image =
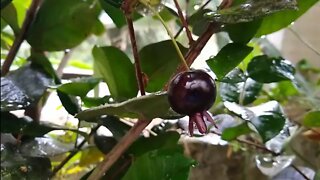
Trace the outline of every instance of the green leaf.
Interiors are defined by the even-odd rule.
[[[168,112],[170,107],[169,103],[167,99],[167,93],[155,93],[130,99],[121,103],[109,104],[98,107],[93,108],[77,113],[76,117],[82,120],[91,121],[96,122],[96,119],[103,115],[112,115],[120,117],[140,118],[142,119],[151,120],[154,118],[159,117],[166,116]]]
[[[6,7],[2,9],[1,10],[1,19],[2,19],[11,27],[15,34],[18,34],[20,31],[20,27],[18,23],[18,18],[17,11],[13,3],[8,4]],[[0,7],[2,8],[2,6]]]
[[[264,143],[265,142],[266,142],[274,137],[279,134],[282,129],[283,129],[286,119],[286,118],[283,113],[283,111],[280,105],[277,101],[269,101],[269,102],[252,107],[247,108],[239,105],[235,103],[225,102],[224,104],[227,109],[241,117],[241,118],[250,122],[255,128],[261,137]]]
[[[313,111],[308,113],[304,116],[303,123],[304,126],[312,128],[313,127],[320,127],[320,111]]]
[[[165,84],[175,71],[180,62],[176,51],[171,41],[167,40],[156,43],[148,45],[142,48],[139,53],[140,54],[142,70],[148,77],[148,83],[145,89],[149,92],[155,92],[161,90]],[[179,47],[183,54],[186,53],[187,49],[179,44]]]
[[[224,78],[220,80],[220,82],[229,83],[236,83],[245,82],[247,78],[243,71],[239,68],[235,68],[227,74]]]
[[[8,111],[20,109],[23,109],[38,102],[38,101],[46,91],[49,86],[53,85],[53,79],[46,74],[40,67],[34,64],[30,64],[30,63],[16,70],[11,72],[6,76],[1,78],[1,111]]]
[[[206,30],[209,25],[210,21],[208,19],[204,18],[204,14],[205,14],[211,11],[212,10],[207,9],[203,9],[198,11],[192,15],[190,17],[188,20],[189,25],[192,27],[192,31],[195,35],[199,36]]]
[[[261,22],[261,20],[256,20],[254,21],[249,22],[234,24],[230,24],[226,25],[225,29],[228,33],[230,38],[233,42],[238,43],[246,44],[253,38],[260,26]]]
[[[288,10],[293,10],[297,8],[297,4],[295,0],[281,1],[268,0],[260,1],[261,0],[257,1],[246,2],[242,4],[239,4],[235,6],[232,6],[228,8],[219,10],[217,12],[213,12],[207,13],[205,17],[213,21],[225,23],[229,24],[245,22],[249,22],[262,17],[275,13],[279,11]]]
[[[110,2],[110,0],[99,0],[100,3],[103,9],[109,16],[112,20],[118,29],[119,28],[120,28],[127,24],[124,13],[122,11],[119,7],[113,6],[114,3]],[[133,20],[136,20],[142,17],[142,16],[136,13],[134,13],[133,16]]]
[[[110,98],[112,97],[108,96],[103,96],[105,97],[81,97],[81,99],[85,106],[91,108],[89,107],[94,107],[106,104],[106,103],[110,103]]]
[[[57,94],[62,104],[65,109],[69,114],[74,115],[81,111],[81,109],[79,105],[78,100],[73,96],[71,96],[65,93],[60,91],[61,90],[57,90]]]
[[[101,79],[92,77],[87,77],[89,78],[80,78],[72,80],[72,82],[59,85],[57,89],[63,92],[68,94],[82,97],[84,96],[91,90],[98,85]]]
[[[238,65],[253,49],[254,48],[250,47],[241,44],[235,43],[230,43],[225,46],[220,50],[216,56],[207,60],[207,64],[216,75],[219,80],[221,79],[228,73]]]
[[[92,51],[93,56],[98,69],[104,80],[108,85],[111,95],[116,101],[122,101],[136,96],[138,91],[137,82],[136,82],[134,66],[131,62],[127,55],[120,50],[114,47],[110,46],[103,47],[94,47]]]
[[[1,5],[1,10],[6,7],[9,3],[11,3],[12,0],[1,0],[1,4],[0,7]]]
[[[267,56],[263,55],[262,56],[258,56],[253,58],[249,64],[247,69],[249,77],[250,77],[255,80],[262,83],[268,83],[281,81],[286,80],[293,80],[294,76],[295,70],[292,64],[288,61],[281,58],[271,58]]]
[[[247,123],[243,123],[234,127],[227,128],[223,130],[221,137],[223,140],[230,141],[236,139],[238,136],[250,133],[251,131],[252,130],[248,127]]]
[[[77,0],[45,0],[42,4],[33,23],[31,25],[27,35],[27,40],[32,47],[38,50],[47,51],[58,51],[75,47],[88,37],[93,31],[93,27],[95,26],[99,12],[97,4],[94,0],[81,1]]]
[[[318,2],[320,1],[318,0],[297,0],[297,6],[298,6],[296,10],[285,10],[281,12],[278,12],[267,17],[263,18],[261,25],[258,31],[255,36],[258,37],[268,34],[272,33],[288,26],[302,15],[309,9]]]
[[[140,156],[150,151],[162,148],[174,148],[178,143],[178,141],[180,137],[179,133],[178,133],[174,131],[170,131],[165,133],[154,136],[148,138],[142,137],[132,144],[128,150],[128,153],[133,154],[135,157]]]
[[[181,148],[177,146],[176,148],[166,149],[159,149],[146,153],[135,160],[123,178],[123,180],[131,180],[152,179],[168,179],[177,180],[188,179],[190,167],[194,164],[194,161],[185,157]]]

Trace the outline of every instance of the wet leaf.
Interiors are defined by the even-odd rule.
[[[241,44],[235,43],[229,43],[220,50],[216,56],[207,60],[207,63],[211,69],[216,75],[219,81],[221,79],[239,64],[253,49],[254,48],[250,47]]]
[[[14,110],[23,109],[38,102],[38,101],[42,96],[45,92],[48,87],[49,86],[53,85],[53,79],[46,74],[40,67],[34,64],[30,64],[30,63],[16,70],[11,72],[6,76],[1,78],[1,111],[9,111]]]
[[[297,4],[296,0],[265,0],[263,1],[257,1],[245,2],[241,4],[225,9],[219,10],[216,12],[211,12],[207,13],[205,17],[213,21],[232,24],[235,23],[249,22],[262,17],[278,12],[284,10],[293,10],[297,9]]]
[[[156,177],[158,179],[170,179],[175,180],[188,179],[190,167],[194,164],[194,161],[185,157],[181,148],[177,146],[178,147],[167,149],[159,149],[152,151],[146,153],[135,160],[123,178],[124,180],[128,180],[153,179]]]
[[[208,19],[204,18],[204,14],[205,14],[211,11],[208,9],[203,9],[198,11],[192,15],[190,17],[188,20],[189,25],[192,27],[192,33],[198,36],[199,36],[206,30],[209,25],[210,21]]]
[[[142,119],[151,120],[154,118],[159,117],[166,116],[169,110],[170,106],[168,102],[166,93],[155,93],[130,99],[121,103],[109,104],[98,107],[93,108],[77,113],[76,117],[82,120],[91,121],[95,122],[100,116],[105,115],[112,115],[120,117],[140,118]]]
[[[247,44],[254,36],[259,28],[261,24],[261,20],[254,20],[256,21],[247,22],[243,23],[233,24],[226,25],[225,29],[228,33],[230,38],[233,42],[238,43]]]
[[[116,101],[122,101],[136,96],[138,91],[137,82],[136,82],[134,66],[129,59],[126,54],[117,48],[110,46],[106,46],[104,47],[94,47],[92,51],[93,56],[98,69],[104,80],[108,85],[111,95]]]
[[[280,132],[283,128],[285,124],[286,117],[284,116],[283,111],[280,105],[277,101],[269,101],[269,102],[252,107],[247,108],[239,105],[235,103],[225,102],[224,103],[225,107],[230,111],[236,114],[243,119],[249,121],[255,128],[261,137],[264,143],[265,142],[266,142],[274,137],[280,133]]]
[[[314,111],[307,113],[304,117],[303,121],[303,125],[307,127],[320,127],[320,111]]]
[[[223,140],[230,141],[236,139],[238,136],[250,133],[251,132],[252,132],[250,128],[248,127],[247,123],[242,123],[242,124],[232,127],[224,129],[222,133],[221,137]]]
[[[97,4],[94,0],[81,1],[77,0],[45,0],[42,4],[33,23],[31,25],[27,35],[27,40],[32,47],[38,50],[47,51],[58,51],[67,49],[75,47],[88,37],[92,33],[98,17],[99,11]],[[92,4],[95,3],[96,5]]]
[[[255,80],[262,83],[268,83],[281,81],[286,80],[293,80],[294,76],[295,70],[292,64],[288,61],[281,58],[271,58],[264,55],[260,56],[258,56],[253,58],[249,64],[247,69],[249,77],[250,77]]]
[[[142,48],[139,53],[140,54],[142,70],[148,77],[148,83],[145,89],[149,92],[155,92],[161,90],[170,77],[172,76],[180,62],[178,55],[171,41],[167,40],[156,43],[148,45]],[[179,43],[179,47],[183,54],[188,50]]]
[[[286,10],[279,12],[273,14],[269,16],[263,18],[261,25],[256,35],[254,36],[259,37],[261,37],[260,36],[272,33],[288,26],[293,22],[296,20],[320,0],[296,0],[297,2],[297,8],[294,10]]]
[[[80,78],[71,80],[72,82],[59,85],[57,89],[63,92],[71,95],[83,97],[84,96],[91,90],[96,86],[98,85],[101,79],[92,77],[87,77],[89,78]]]
[[[255,81],[249,78],[244,82],[236,83],[221,83],[220,88],[220,95],[223,101],[235,102],[238,103],[241,101],[242,104],[245,105],[249,104],[256,100],[262,88],[263,84]]]
[[[148,138],[142,137],[132,144],[128,150],[128,153],[133,154],[136,158],[136,156],[140,156],[150,151],[162,148],[171,148],[176,147],[177,144],[180,137],[179,133],[178,133],[174,131],[171,131],[164,133],[157,136],[153,136]]]

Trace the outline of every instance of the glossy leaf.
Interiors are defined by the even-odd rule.
[[[140,118],[142,119],[151,120],[154,118],[159,117],[166,116],[169,110],[170,106],[168,102],[166,93],[155,93],[130,99],[121,103],[109,104],[98,107],[93,108],[77,113],[76,117],[82,120],[91,121],[95,122],[100,116],[105,115],[112,115],[120,117]]]
[[[230,43],[223,47],[216,56],[207,60],[207,63],[211,69],[216,75],[219,80],[221,79],[239,64],[253,49],[254,48],[250,47],[240,44],[234,43]]]
[[[245,82],[235,83],[221,83],[220,90],[220,95],[223,101],[235,102],[238,103],[241,101],[242,104],[245,105],[249,104],[256,100],[262,88],[263,84],[260,83],[253,80],[249,78]]]
[[[72,82],[63,84],[58,87],[57,89],[63,92],[71,95],[83,97],[84,96],[91,90],[100,83],[100,79],[98,78],[88,77],[90,78],[81,78],[72,80]]]
[[[261,137],[264,143],[265,142],[266,142],[274,137],[280,133],[280,132],[283,128],[285,124],[286,117],[284,116],[283,111],[281,107],[278,102],[274,101],[269,101],[269,102],[256,106],[247,108],[239,105],[235,103],[225,102],[224,103],[225,107],[230,111],[236,114],[241,117],[241,118],[250,122],[255,128]]]
[[[97,18],[99,11],[95,1],[91,0],[86,1],[72,0],[64,1],[66,0],[45,0],[42,4],[33,23],[32,23],[27,35],[27,40],[32,47],[38,50],[47,51],[58,51],[75,47],[88,37],[93,31],[93,28],[97,22]]]
[[[172,148],[177,146],[178,141],[180,137],[179,133],[178,133],[174,131],[171,131],[164,133],[157,136],[153,136],[148,138],[142,137],[132,144],[128,150],[128,153],[133,154],[136,158],[136,156],[140,156],[150,151],[162,148]]]
[[[304,116],[303,121],[303,125],[307,127],[320,127],[320,111],[313,111],[308,113]]]
[[[254,20],[256,21],[242,23],[226,25],[225,29],[228,33],[230,38],[233,42],[238,43],[246,44],[253,38],[260,26],[261,22],[261,20]]]
[[[94,47],[92,51],[93,56],[98,69],[104,80],[108,85],[111,95],[116,101],[122,101],[136,96],[138,91],[137,82],[136,82],[134,66],[129,59],[125,53],[118,49],[114,47],[110,46],[104,47]]]
[[[264,55],[260,56],[258,56],[253,58],[249,64],[247,69],[249,77],[250,77],[255,80],[262,83],[268,83],[281,81],[286,80],[293,80],[294,76],[295,70],[292,64],[288,61],[281,58],[271,58]]]
[[[224,129],[222,133],[221,137],[223,140],[230,141],[236,139],[238,136],[250,133],[251,131],[252,130],[248,127],[247,123],[242,123],[242,124],[232,127]]]
[[[248,1],[244,3],[229,7],[229,8],[219,10],[216,12],[211,12],[206,14],[207,18],[213,21],[232,24],[235,23],[249,22],[262,17],[281,11],[291,9],[289,10],[293,10],[297,8],[297,3],[295,0],[277,1],[269,0],[266,0],[262,1],[254,1],[248,2]]]
[[[178,55],[171,41],[169,40],[164,41],[148,45],[142,48],[139,53],[140,54],[142,70],[148,77],[148,83],[145,89],[149,92],[155,92],[161,90],[170,77],[172,76],[180,62]],[[187,49],[179,44],[179,47],[183,54],[186,53]]]
[[[190,17],[188,20],[189,25],[192,27],[192,33],[198,36],[200,36],[207,28],[209,24],[210,23],[208,19],[204,18],[204,14],[205,14],[211,11],[208,9],[203,9],[198,11],[192,15]]]
[[[247,78],[243,71],[239,68],[234,68],[233,70],[228,73],[225,77],[218,81],[221,81],[219,82],[230,83],[238,83],[246,81]]]
[[[320,1],[318,0],[296,0],[297,2],[297,8],[294,10],[285,10],[271,15],[264,18],[263,19],[260,27],[258,31],[255,36],[258,37],[268,34],[272,33],[288,26],[302,15],[314,5],[318,2]]]
[[[15,71],[10,72],[7,76],[1,78],[1,111],[8,111],[12,110],[23,109],[27,107],[32,104],[37,103],[42,96],[45,92],[48,87],[49,86],[53,85],[53,79],[43,72],[43,70],[34,64],[28,64]]]
[[[56,85],[57,84],[61,84],[61,82],[57,75],[56,75],[55,71],[52,66],[52,65],[48,59],[44,54],[32,51],[31,54],[31,55],[28,59],[38,66],[40,66],[43,71],[47,73],[50,77],[54,79]],[[59,90],[57,90],[57,94],[62,104],[66,110],[69,114],[74,115],[80,111],[81,109],[77,100],[74,96],[71,96]]]
[[[154,179],[156,176],[156,179],[170,179],[175,180],[188,179],[190,167],[194,164],[194,161],[190,159],[185,157],[183,153],[182,148],[176,147],[177,148],[165,149],[159,149],[146,153],[135,160],[123,178],[123,180],[133,180],[150,179]]]

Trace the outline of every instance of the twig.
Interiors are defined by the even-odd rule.
[[[54,177],[59,170],[73,157],[76,153],[78,153],[85,143],[86,141],[85,139],[72,151],[71,152],[58,166],[54,168],[54,169],[50,175],[50,177]]]
[[[64,54],[56,71],[57,76],[60,78],[61,78],[63,74],[63,70],[67,64],[70,59],[71,55],[73,51],[71,50],[65,50]]]
[[[103,175],[117,160],[134,141],[139,137],[141,133],[144,129],[151,121],[143,120],[139,120],[126,134],[117,144],[105,157],[105,159],[99,164],[98,165],[89,177],[88,180],[95,180],[100,179]]]
[[[305,45],[311,50],[319,56],[320,56],[320,52],[317,50],[310,44],[304,39],[293,29],[289,27],[288,30],[292,32],[294,36],[295,36]]]
[[[292,169],[293,168],[302,176],[307,180],[312,180],[310,178],[297,167],[293,164],[291,164]]]
[[[266,152],[270,153],[275,156],[279,155],[279,153],[276,153],[266,148],[264,145],[258,144],[254,142],[241,139],[237,138],[238,139],[234,139],[240,143],[242,143],[252,146],[257,147],[255,148],[260,149]]]
[[[143,80],[143,74],[141,68],[140,60],[138,51],[135,36],[134,32],[135,33],[133,25],[133,23],[132,19],[131,14],[127,14],[125,15],[129,31],[129,35],[130,37],[133,54],[134,58],[134,62],[135,66],[136,77],[138,84],[141,95],[145,95],[145,90]]]
[[[21,45],[25,38],[27,32],[29,28],[31,23],[36,15],[37,10],[41,0],[33,0],[31,5],[26,14],[26,16],[21,28],[21,31],[17,34],[12,46],[9,51],[7,56],[4,62],[2,67],[1,76],[5,76],[9,71],[15,57]]]
[[[185,17],[184,16],[178,2],[176,1],[178,0],[174,0],[175,5],[177,9],[178,13],[179,16],[183,26],[185,28],[187,36],[189,41],[189,45],[191,45],[194,41],[192,37],[192,35],[188,27],[188,24]]]

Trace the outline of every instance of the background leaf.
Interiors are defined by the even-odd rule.
[[[258,31],[255,36],[258,37],[268,34],[272,33],[288,26],[302,15],[315,4],[320,1],[318,0],[297,0],[297,9],[295,10],[286,10],[279,12],[276,13],[263,18],[261,25]]]
[[[254,36],[259,28],[261,24],[261,20],[256,20],[254,21],[249,22],[234,24],[230,24],[226,25],[225,29],[228,33],[230,38],[233,42],[238,43],[247,44]]]
[[[136,96],[138,91],[137,82],[136,82],[134,66],[131,62],[127,55],[120,50],[114,47],[110,46],[104,47],[94,47],[92,51],[93,56],[98,69],[104,80],[108,85],[111,95],[116,101],[122,101]]]
[[[288,61],[281,58],[272,58],[265,55],[261,55],[263,56],[258,56],[254,57],[248,65],[248,69],[247,69],[249,77],[259,82],[263,83],[267,83],[276,82],[284,80],[293,80],[294,78],[295,69],[292,64]]]
[[[253,49],[254,48],[250,47],[240,44],[236,43],[229,43],[220,50],[216,56],[207,60],[207,64],[216,75],[219,80],[221,79],[228,73],[238,65]]]
[[[137,158],[133,163],[123,178],[125,180],[131,180],[152,179],[170,179],[175,180],[188,179],[190,167],[195,163],[191,160],[185,157],[181,148],[177,146],[176,148],[166,149],[158,149],[147,153]]]
[[[97,6],[92,3],[96,3],[92,0],[83,1],[75,0],[45,0],[42,4],[34,21],[31,25],[27,35],[27,40],[32,47],[38,50],[47,51],[57,51],[67,49],[74,47],[79,44],[84,40],[91,34],[96,23],[99,10]]]
[[[99,84],[100,80],[99,78],[87,77],[89,78],[81,78],[72,80],[72,82],[59,85],[58,89],[63,92],[68,94],[82,97],[84,96],[92,89],[97,85]]]
[[[303,125],[307,127],[320,127],[320,111],[313,111],[308,113],[304,116],[303,121]]]
[[[142,71],[148,76],[148,83],[146,87],[146,91],[151,92],[155,92],[161,90],[170,77],[172,76],[180,62],[178,55],[171,41],[167,40],[156,43],[148,45],[142,48],[139,53],[140,54]],[[180,49],[183,54],[186,53],[187,49],[178,43]]]
[[[230,141],[236,139],[238,136],[250,133],[251,131],[252,130],[248,127],[247,123],[242,123],[242,124],[232,127],[224,129],[222,133],[221,137],[223,140]]]

